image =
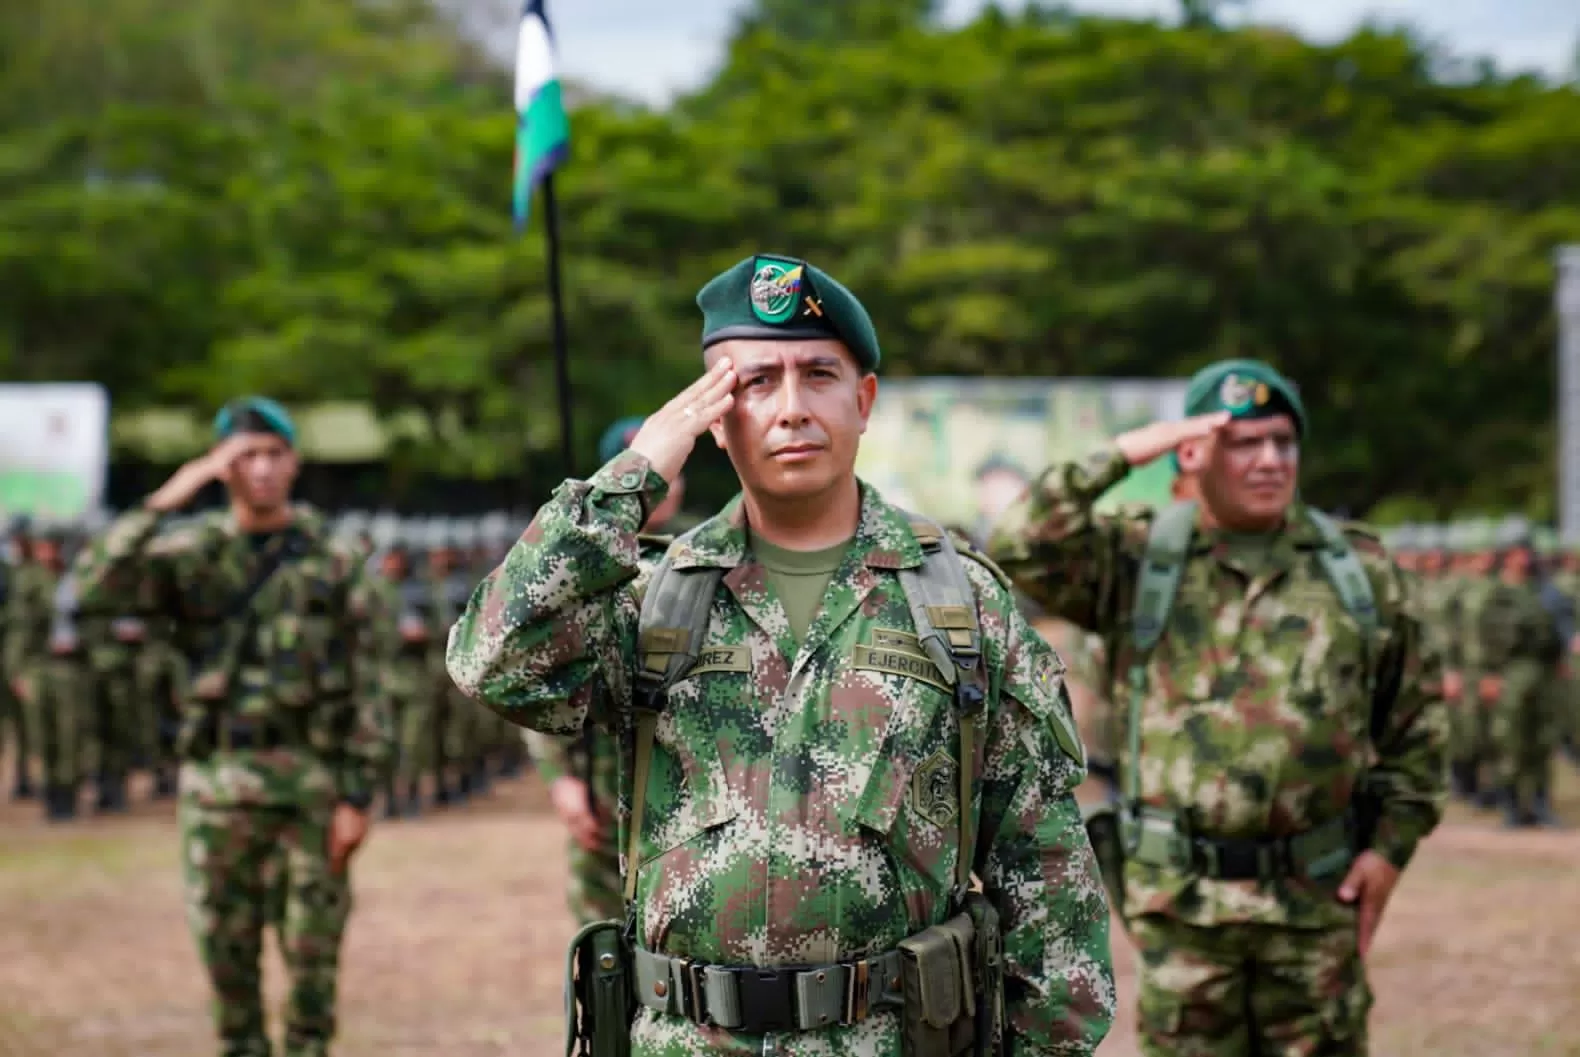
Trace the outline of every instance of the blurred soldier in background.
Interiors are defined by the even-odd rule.
[[[1476,696],[1490,716],[1487,768],[1508,828],[1557,825],[1551,804],[1551,764],[1556,749],[1559,719],[1553,708],[1564,646],[1572,633],[1572,615],[1566,616],[1555,588],[1537,579],[1529,525],[1522,519],[1510,519],[1500,531],[1497,574],[1481,616],[1482,662]]]
[[[11,796],[13,800],[29,800],[36,794],[31,778],[35,740],[31,735],[26,708],[13,687],[20,673],[9,668],[8,653],[4,646],[9,637],[9,600],[30,557],[29,520],[21,516],[9,524],[4,554],[0,556],[0,759],[9,741],[14,759],[14,772]]]
[[[11,674],[13,690],[22,701],[41,762],[45,815],[52,822],[75,817],[93,730],[91,689],[87,675],[76,584],[67,567],[66,545],[68,534],[64,526],[50,524],[33,539],[32,560],[19,570],[7,607],[6,671]]]

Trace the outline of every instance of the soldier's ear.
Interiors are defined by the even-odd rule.
[[[727,443],[726,434],[721,420],[710,425],[709,430],[718,448],[727,452],[728,448]]]
[[[1192,474],[1201,472],[1205,468],[1207,446],[1203,440],[1188,440],[1180,444],[1176,452],[1177,459],[1180,471],[1185,474]]]

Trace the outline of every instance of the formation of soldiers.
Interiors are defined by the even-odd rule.
[[[1579,763],[1580,700],[1573,661],[1580,646],[1574,617],[1580,600],[1580,550],[1561,546],[1554,530],[1517,518],[1482,520],[1449,525],[1404,525],[1389,533],[1388,546],[1420,580],[1427,631],[1445,662],[1444,695],[1451,713],[1450,765],[1451,789],[1456,796],[1483,809],[1500,813],[1508,827],[1557,826],[1551,795],[1553,770],[1560,753]]]
[[[0,674],[0,756],[13,760],[12,800],[38,801],[47,820],[67,822],[86,808],[105,815],[128,811],[132,777],[146,771],[151,799],[174,798],[178,765],[175,748],[188,661],[175,647],[171,630],[128,615],[83,610],[69,572],[74,555],[109,519],[99,515],[70,523],[18,517],[8,526],[0,579]],[[410,518],[350,511],[335,520],[334,534],[358,541],[389,603],[381,639],[389,645],[382,680],[388,691],[400,748],[382,796],[385,818],[413,817],[430,808],[459,805],[489,793],[495,780],[520,775],[526,753],[516,729],[460,696],[444,670],[445,636],[479,580],[500,560],[523,527],[523,519],[499,512],[470,520],[440,517]]]

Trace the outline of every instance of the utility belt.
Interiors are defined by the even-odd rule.
[[[900,1009],[904,1003],[901,979],[901,952],[897,949],[867,959],[823,965],[764,968],[707,965],[635,948],[634,961],[637,1000],[658,1013],[680,1016],[700,1025],[716,1026],[751,1035],[809,1030],[835,1025],[852,1025],[864,1021],[873,1010]]]
[[[681,1017],[693,1023],[753,1036],[809,1031],[858,1024],[879,1011],[898,1012],[905,1057],[996,1057],[1004,1052],[1003,947],[997,912],[981,893],[966,894],[962,913],[901,941],[895,949],[867,957],[822,965],[762,967],[712,965],[632,947],[618,921],[588,925],[572,942],[568,966],[567,1053],[593,1057],[629,1057],[630,1027],[638,1004],[663,1015]]]
[[[1194,834],[1178,814],[1144,806],[1134,813],[1121,813],[1120,830],[1127,856],[1143,864],[1220,881],[1298,879],[1324,881],[1343,874],[1354,858],[1358,845],[1358,828],[1352,811],[1298,834],[1266,839],[1214,838]]]

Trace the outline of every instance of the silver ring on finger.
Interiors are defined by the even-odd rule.
[[[688,405],[683,412],[685,417],[689,419],[694,418],[696,414],[695,409]]]

